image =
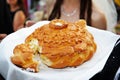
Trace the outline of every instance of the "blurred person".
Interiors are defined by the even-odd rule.
[[[9,6],[11,15],[13,26],[14,31],[18,31],[17,30],[24,27],[24,23],[26,19],[26,14],[24,9],[24,5],[22,0],[7,0],[8,6]]]
[[[96,6],[102,10],[105,15],[107,23],[107,30],[112,32],[116,32],[114,30],[114,28],[117,23],[117,14],[114,2],[114,0],[93,0],[93,1],[96,5]]]
[[[87,23],[89,26],[93,26],[93,27],[106,30],[106,20],[104,14],[96,7],[92,1],[93,0],[56,0],[56,1],[49,17],[49,20],[55,19],[56,18],[66,20],[72,22],[74,22],[80,19],[85,19]]]
[[[13,29],[12,23],[10,15],[10,12],[7,6],[6,0],[0,0],[0,27],[1,25],[0,34],[0,41],[4,38],[9,34],[13,32],[14,32]]]
[[[52,5],[48,7],[50,7],[53,9],[52,10],[49,8],[48,14],[49,16],[48,20],[57,19],[55,18],[59,19],[68,20],[66,21],[74,22],[80,19],[85,19],[87,23],[87,25],[92,26],[96,28],[97,28],[101,29],[106,30],[106,20],[105,16],[102,11],[101,11],[96,7],[92,1],[93,0],[57,0],[52,2],[55,2],[52,8]],[[27,21],[26,24],[26,26],[30,26],[35,23],[32,21]]]

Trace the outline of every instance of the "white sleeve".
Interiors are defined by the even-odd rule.
[[[102,10],[103,10],[104,13],[106,17],[107,23],[107,30],[114,32],[114,28],[117,23],[117,14],[115,6],[113,0],[93,0],[96,5]]]

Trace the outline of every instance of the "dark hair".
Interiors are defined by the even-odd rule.
[[[21,9],[24,13],[26,17],[28,14],[27,15],[27,10],[26,10],[24,5],[23,0],[17,0],[17,5],[20,7],[20,11]],[[8,3],[7,5],[10,10],[10,5]]]
[[[92,7],[92,0],[81,0],[80,4],[81,2],[80,7],[80,19],[85,19],[87,20],[87,24],[90,25],[91,25],[91,21]],[[49,20],[51,20],[57,18],[59,19],[61,15],[61,11],[60,13],[61,9],[61,6],[63,2],[63,0],[56,0],[56,2],[52,11],[48,19]],[[87,14],[86,19],[85,17],[85,11]]]
[[[24,8],[23,0],[17,0],[17,4],[20,8]]]
[[[24,4],[23,0],[17,0],[17,5],[23,10],[25,15],[27,16],[28,15],[26,10]]]

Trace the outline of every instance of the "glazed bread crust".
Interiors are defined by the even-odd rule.
[[[39,43],[40,46],[42,46],[42,52],[40,56],[40,57],[45,64],[50,67],[55,68],[62,68],[70,66],[70,67],[74,67],[79,65],[88,60],[92,57],[96,50],[96,42],[95,44],[94,39],[91,33],[90,34],[86,28],[86,21],[84,20],[80,20],[74,23],[67,22],[63,20],[57,19],[53,20],[50,23],[43,26],[35,30],[31,35],[26,38],[26,42],[28,42],[33,38],[37,39]]]
[[[27,37],[24,44],[17,45],[14,49],[14,56],[11,57],[11,59],[13,63],[24,68],[31,67],[29,66],[25,66],[28,65],[31,63],[33,63],[33,65],[37,65],[33,68],[37,71],[37,67],[38,63],[32,59],[35,54],[40,54],[40,58],[44,64],[45,64],[49,67],[54,68],[60,68],[71,67],[75,67],[80,65],[86,61],[90,60],[94,54],[97,48],[97,46],[94,40],[94,38],[92,34],[86,29],[86,22],[85,20],[81,20],[74,22],[76,23],[71,23],[60,19],[56,19],[49,22],[51,23],[47,24],[46,24],[36,29],[33,33],[28,36]],[[23,62],[20,61],[24,60],[23,61]],[[18,55],[20,56],[17,56]]]

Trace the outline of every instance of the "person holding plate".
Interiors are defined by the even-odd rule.
[[[104,66],[102,70],[93,76],[90,80],[120,80],[120,38],[119,38],[116,43],[111,53]]]
[[[53,9],[52,6],[48,6],[52,8],[51,12],[50,9],[48,13],[49,17],[48,20],[52,20],[57,18],[58,19],[62,19],[67,21],[74,22],[80,19],[85,19],[87,23],[87,25],[92,26],[96,28],[97,28],[101,29],[106,30],[106,22],[107,24],[105,16],[101,10],[96,7],[92,0],[56,0],[53,6]],[[26,24],[26,26],[30,26],[35,23],[32,21],[27,21]]]

